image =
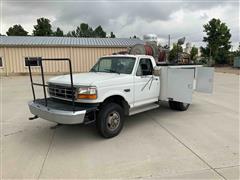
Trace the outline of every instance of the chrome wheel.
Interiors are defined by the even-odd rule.
[[[118,127],[120,123],[120,116],[118,112],[115,111],[110,113],[109,114],[107,118],[107,128],[112,131],[116,130]]]

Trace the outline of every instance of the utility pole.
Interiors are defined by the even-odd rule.
[[[170,33],[168,36],[168,46],[167,55],[166,62],[169,63],[170,61],[169,62],[170,49]]]
[[[168,36],[168,46],[170,50],[170,33]]]
[[[177,63],[179,63],[179,43],[177,43]]]
[[[209,58],[209,66],[213,65],[212,64],[211,51],[211,46],[208,48],[210,49]]]

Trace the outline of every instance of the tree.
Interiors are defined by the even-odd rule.
[[[45,18],[41,18],[37,19],[37,25],[34,25],[33,35],[36,36],[51,36],[53,33],[52,28],[51,30],[52,27],[50,23],[50,20]]]
[[[195,63],[198,53],[198,48],[197,48],[194,46],[193,46],[190,52],[190,59],[194,61]]]
[[[203,38],[203,42],[206,42],[207,44],[208,45],[204,48],[205,47],[201,47],[201,49],[203,56],[208,57],[212,57],[215,62],[221,64],[222,64],[227,62],[227,58],[229,54],[229,50],[231,47],[230,37],[231,38],[230,30],[225,23],[223,23],[218,19],[212,18],[214,19],[210,20],[207,24],[203,25],[203,26],[207,36]]]
[[[64,34],[62,30],[58,27],[54,33],[53,31],[53,36],[57,36],[61,37],[65,35]]]
[[[178,54],[179,52],[179,54],[183,52],[183,48],[179,45],[175,44],[173,44],[173,48],[170,50],[169,55],[169,60],[170,62],[176,60],[177,60],[178,56],[177,58]]]
[[[116,38],[115,34],[112,32],[110,34],[110,38]]]
[[[80,26],[77,27],[76,32],[77,37],[92,37],[93,35],[93,29],[86,23],[81,23]]]
[[[8,36],[27,36],[28,34],[28,32],[24,30],[24,28],[19,24],[18,26],[17,24],[12,27],[10,27],[6,33]]]
[[[106,38],[106,33],[102,28],[100,25],[94,30],[94,37],[102,38]]]
[[[81,23],[76,29],[76,30],[71,31],[67,33],[67,36],[72,37],[93,37],[94,35],[93,30],[89,25],[85,23]]]
[[[69,31],[66,36],[71,37],[77,37],[75,30],[71,31]]]
[[[100,25],[99,26],[95,28],[95,30],[86,23],[82,23],[75,29],[77,30],[69,31],[67,34],[68,37],[93,37],[106,38],[106,33]],[[110,36],[113,38],[115,38],[115,36],[113,32],[111,32]]]

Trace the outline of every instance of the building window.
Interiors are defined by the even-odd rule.
[[[3,68],[3,60],[1,56],[0,59],[0,68]]]

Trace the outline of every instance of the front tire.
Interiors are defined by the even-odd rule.
[[[173,101],[169,101],[169,105],[171,109],[181,111],[186,111],[190,105],[191,104],[181,102]]]
[[[123,127],[124,121],[123,116],[123,110],[121,106],[117,104],[113,103],[109,103],[109,104],[104,105],[99,112],[97,122],[97,127],[99,134],[105,138],[111,138],[117,136],[121,131]]]

